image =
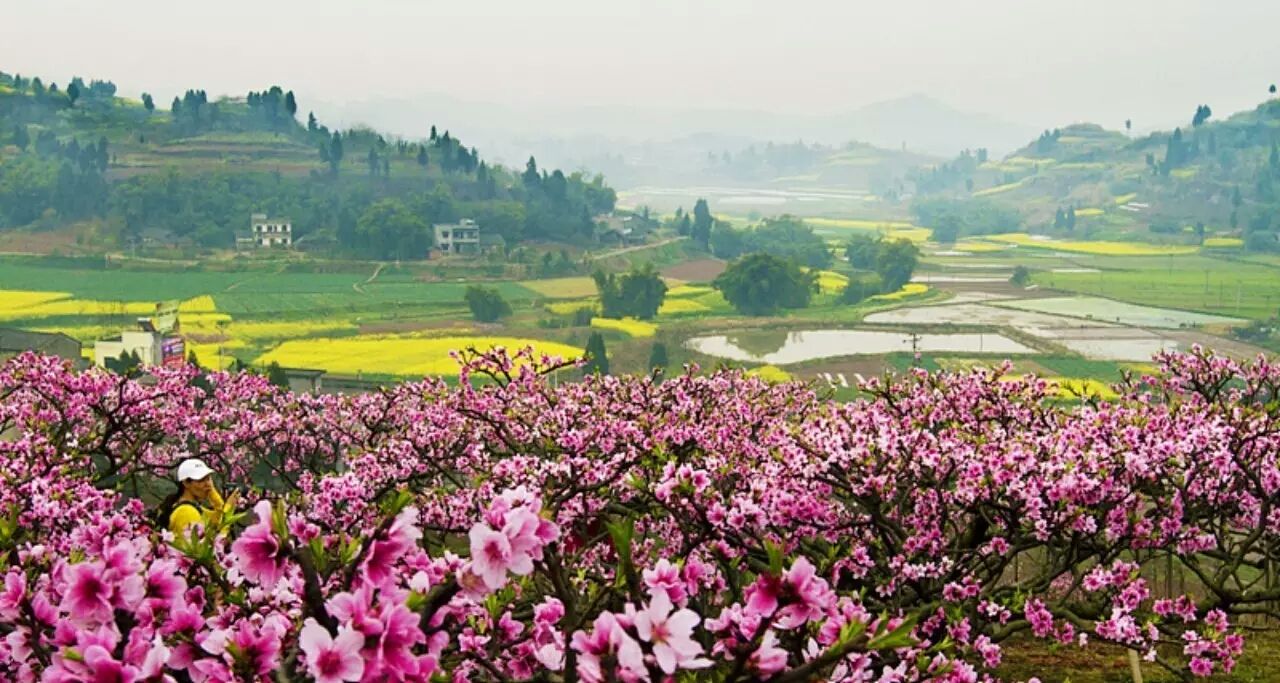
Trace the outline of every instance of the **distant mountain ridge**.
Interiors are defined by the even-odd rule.
[[[1006,121],[994,115],[964,111],[929,96],[918,94],[874,103],[838,113],[810,115],[727,108],[661,108],[644,106],[521,107],[468,101],[437,95],[324,104],[324,109],[336,115],[341,125],[366,124],[405,135],[421,135],[425,120],[450,120],[467,122],[458,132],[473,140],[496,159],[509,164],[520,163],[531,155],[556,165],[573,168],[587,165],[584,160],[598,155],[603,146],[615,150],[634,145],[684,144],[692,137],[732,138],[738,144],[708,151],[731,151],[748,143],[789,143],[799,141],[839,146],[854,141],[925,155],[952,156],[965,149],[987,148],[994,157],[1014,150],[1039,131],[1033,127]]]

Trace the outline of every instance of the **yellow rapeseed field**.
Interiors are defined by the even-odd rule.
[[[343,338],[318,338],[287,341],[255,359],[254,365],[264,366],[274,362],[286,367],[316,368],[339,374],[356,374],[361,373],[400,376],[452,376],[458,374],[458,363],[449,356],[450,352],[473,347],[480,350],[503,347],[512,353],[531,345],[537,353],[574,359],[582,355],[582,349],[560,343],[526,338],[463,336],[429,338],[411,335],[362,335]]]
[[[155,312],[155,304],[146,302],[116,302],[63,298],[47,299],[21,307],[10,307],[7,301],[0,305],[0,320],[11,320],[29,318],[92,316],[98,317],[109,316],[141,316]],[[27,294],[50,294],[42,292],[30,292]]]
[[[570,315],[582,308],[590,308],[595,311],[599,311],[599,303],[594,299],[580,299],[576,300],[548,303],[544,307],[547,311],[557,315]]]
[[[792,380],[792,375],[784,370],[772,365],[765,365],[750,369],[745,373],[749,376],[753,376],[758,377],[769,383],[780,383]]]
[[[1192,254],[1197,251],[1197,247],[1178,245],[1162,245],[1134,242],[1048,240],[1039,240],[1026,233],[1011,233],[987,236],[985,239],[1028,247],[1097,255],[1130,256],[1181,255]]]
[[[1104,211],[1100,208],[1083,208],[1074,210],[1077,217],[1096,217],[1104,214]]]
[[[267,321],[233,322],[225,328],[229,337],[251,343],[269,340],[281,340],[332,335],[345,332],[355,332],[358,328],[353,322],[342,320],[304,320],[300,321]],[[182,317],[183,327],[186,328],[186,318]]]
[[[667,299],[696,296],[709,293],[715,291],[713,287],[702,285],[692,285],[682,284],[668,290],[666,294]]]
[[[652,337],[656,334],[657,326],[656,324],[631,318],[617,319],[596,317],[591,320],[591,327],[600,329],[618,331],[634,338],[645,338]]]
[[[977,191],[973,193],[973,197],[981,197],[1004,193],[1019,188],[1028,180],[1025,178],[1014,182],[996,186]]]
[[[890,302],[899,301],[904,299],[921,295],[928,291],[928,286],[920,283],[908,283],[895,292],[882,294],[867,298],[870,302]]]
[[[1007,249],[1009,247],[982,241],[965,241],[959,243],[955,246],[955,250],[973,253],[986,253],[1000,251]]]
[[[1115,197],[1114,201],[1116,205],[1122,205],[1127,204],[1137,198],[1137,193],[1131,193]]]
[[[1203,246],[1213,248],[1224,248],[1239,247],[1243,245],[1243,240],[1239,238],[1229,237],[1210,237],[1205,239]]]
[[[675,298],[667,297],[658,312],[661,315],[682,315],[703,313],[711,310],[710,307],[698,301],[686,298]]]

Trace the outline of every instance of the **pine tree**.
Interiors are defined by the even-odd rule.
[[[599,374],[609,374],[609,363],[604,340],[600,332],[592,332],[584,351],[588,362],[583,367],[584,375]]]
[[[294,93],[290,89],[285,96],[285,109],[291,119],[296,115],[297,109],[297,104]]]
[[[425,146],[419,146],[419,150],[417,156],[417,162],[421,167],[426,168],[428,165],[428,155]]]

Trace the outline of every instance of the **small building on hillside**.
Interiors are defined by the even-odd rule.
[[[442,253],[451,255],[468,254],[473,255],[481,252],[481,228],[473,219],[463,219],[457,223],[433,225],[434,235],[436,248]]]
[[[639,245],[645,243],[652,229],[648,221],[639,216],[628,214],[605,214],[595,218],[597,229],[597,237],[601,243],[619,245]]]
[[[288,380],[289,390],[295,393],[318,393],[322,391],[323,385],[322,379],[326,374],[325,370],[317,369],[285,367],[281,368]]]
[[[251,233],[257,247],[283,247],[287,248],[292,246],[292,225],[290,220],[285,218],[268,218],[267,214],[257,213],[251,216]]]
[[[81,342],[65,334],[35,332],[13,328],[0,328],[0,362],[25,352],[30,351],[48,355],[53,355],[76,362],[82,361]]]
[[[140,324],[140,330],[123,330],[119,336],[94,341],[94,363],[100,367],[107,367],[109,361],[116,361],[126,354],[135,354],[143,367],[159,366],[163,360],[163,335],[153,328],[148,329]]]
[[[94,363],[101,367],[108,367],[108,361],[118,361],[126,354],[136,355],[142,367],[167,366],[178,366],[186,362],[185,340],[176,334],[178,327],[176,314],[170,319],[158,307],[157,317],[153,318],[138,318],[136,329],[124,329],[120,335],[95,341],[94,346]]]

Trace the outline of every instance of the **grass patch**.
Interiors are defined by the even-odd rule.
[[[594,281],[589,277],[566,277],[549,279],[521,281],[521,285],[546,297],[559,299],[568,298],[578,298],[590,296],[596,293],[596,287]]]

